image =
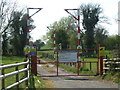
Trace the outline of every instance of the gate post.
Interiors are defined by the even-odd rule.
[[[34,75],[37,75],[37,50],[36,45],[33,45],[31,48],[30,52],[31,58],[31,65],[32,73],[34,73]]]
[[[99,65],[100,69],[99,67],[100,72],[99,70],[100,73],[98,74],[103,75],[103,62],[104,50],[104,46],[103,48],[101,44],[99,44]]]
[[[57,53],[57,77],[58,75],[58,67],[59,63],[58,58],[58,50]]]

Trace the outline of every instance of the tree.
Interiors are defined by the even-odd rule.
[[[34,44],[38,46],[37,47],[38,50],[46,44],[39,39],[35,41]]]
[[[106,29],[105,31],[105,29],[101,27],[97,27],[96,29],[95,27],[95,36],[94,34],[95,38],[95,43],[97,47],[98,44],[102,44],[103,46],[107,45],[105,44],[108,37],[108,33]]]
[[[51,45],[53,48],[53,31],[56,30],[56,43],[57,45],[55,46],[59,46],[60,42],[62,46],[65,50],[69,45],[70,48],[74,48],[75,50],[77,43],[77,32],[75,20],[71,17],[69,16],[67,17],[63,17],[60,21],[56,22],[55,22],[49,26],[51,27],[51,28],[47,34],[47,38],[48,40],[47,44]],[[74,46],[73,44],[74,42]]]
[[[116,39],[117,43],[116,41],[116,47],[117,57],[120,58],[120,36],[118,35],[116,35]]]
[[[18,56],[22,56],[24,53],[24,51],[23,51],[26,44],[27,36],[27,26],[26,28],[27,24],[27,14],[23,14],[20,10],[20,12],[18,11],[16,12],[14,12],[13,16],[13,20],[11,24],[11,28],[12,32],[11,35],[12,35],[11,39],[11,43],[13,47],[13,51],[15,51],[13,53]],[[31,25],[30,29],[34,29],[35,27],[35,26],[31,24]],[[30,23],[33,23],[33,21],[31,18]]]
[[[67,49],[69,44],[68,37],[67,33],[63,30],[61,29],[62,30],[58,30],[56,33],[56,44],[59,45],[61,44],[62,48],[63,49]]]
[[[16,3],[12,3],[14,4],[10,3],[10,1],[6,0],[1,0],[0,3],[0,39],[2,36],[2,45],[3,53],[1,54],[6,55],[8,55],[8,49],[9,35],[10,31],[9,27],[12,21],[12,17],[13,11],[14,11],[16,7]]]
[[[97,5],[90,4],[84,5],[84,4],[80,6],[80,8],[83,18],[83,22],[82,23],[83,27],[86,31],[85,32],[85,44],[87,49],[91,49],[94,48],[95,43],[94,40],[94,35],[95,31],[94,33],[95,26],[98,22],[99,20],[100,14],[102,11],[101,7],[100,6],[100,5],[95,4]],[[93,51],[92,50],[88,52],[91,54],[89,55],[93,54]]]
[[[106,49],[109,50],[114,50],[116,47],[116,42],[117,44],[116,37],[115,35],[111,35],[110,37],[109,35],[106,41],[105,46],[107,46]]]

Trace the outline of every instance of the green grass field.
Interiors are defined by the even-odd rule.
[[[2,64],[6,65],[7,64],[12,64],[17,62],[20,63],[18,62],[23,62],[24,61],[24,57],[11,56],[9,57],[2,56]]]

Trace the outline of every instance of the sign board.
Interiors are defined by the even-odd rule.
[[[104,56],[105,47],[99,47],[99,56]]]
[[[31,56],[35,56],[36,54],[36,47],[35,46],[31,46],[30,50],[30,54]]]
[[[60,52],[59,53],[59,62],[77,62],[77,51],[62,51]]]
[[[28,54],[29,54],[30,50],[30,48],[27,44],[24,48],[25,55]]]

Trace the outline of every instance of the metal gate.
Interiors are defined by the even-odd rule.
[[[70,55],[75,55],[75,53],[73,53],[73,51],[77,51],[78,50],[58,50],[54,53],[52,49],[46,49],[38,51],[38,61],[37,59],[38,66],[37,64],[38,69],[38,73],[39,75],[44,77],[51,76],[94,76],[99,74],[99,65],[98,60],[99,62],[97,49],[90,49],[88,50],[87,48],[87,51],[84,49],[82,54],[81,53],[81,57],[80,61],[75,60],[71,60],[74,59],[70,56]],[[69,61],[64,61],[65,59],[60,61],[61,57],[61,55],[65,56],[68,55],[68,57],[71,57],[73,59],[68,60]],[[87,54],[87,52],[92,51],[90,50],[94,51],[94,56],[92,55]],[[61,54],[61,52],[65,52],[66,54]],[[72,51],[73,54],[68,53],[70,52]]]

